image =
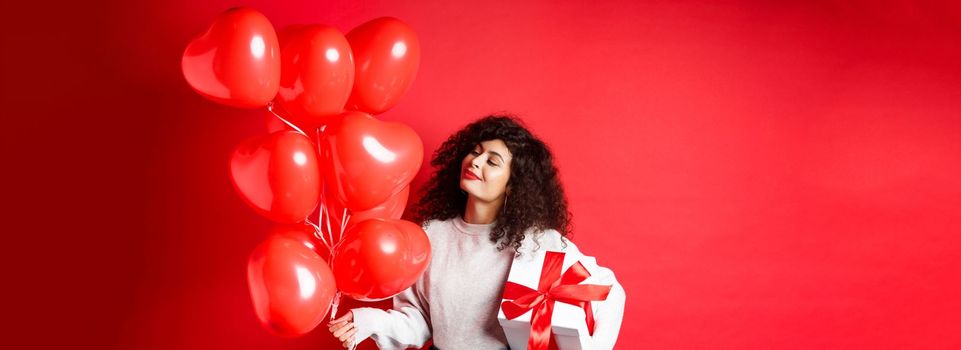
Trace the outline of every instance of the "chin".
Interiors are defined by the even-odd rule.
[[[465,186],[462,181],[460,188],[467,193],[468,197],[474,197],[479,198],[478,194],[477,196],[477,191],[472,190],[470,186]]]

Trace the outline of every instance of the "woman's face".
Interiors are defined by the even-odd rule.
[[[512,157],[505,143],[498,139],[481,142],[462,160],[460,187],[470,195],[486,202],[492,202],[502,198],[507,190],[507,184],[510,177],[510,164]],[[475,174],[476,178],[469,174]]]

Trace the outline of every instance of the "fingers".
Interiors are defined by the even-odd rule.
[[[337,338],[342,342],[342,345],[346,348],[350,348],[353,342],[355,333],[357,332],[357,328],[351,328],[349,331]]]
[[[331,323],[330,323],[328,329],[329,327],[330,332],[332,333],[336,330],[348,324],[350,322],[343,321],[345,322]]]
[[[334,337],[338,337],[348,331],[354,327],[352,322],[345,322],[336,324],[328,328]]]
[[[354,326],[352,312],[348,312],[340,317],[329,322],[329,330],[333,336],[339,340],[345,348],[350,348],[353,344],[357,330]]]
[[[332,332],[333,336],[338,338],[352,330],[356,329],[353,322],[346,322],[346,323],[334,330]]]

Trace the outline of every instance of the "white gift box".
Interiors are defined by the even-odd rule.
[[[552,336],[559,350],[569,350],[592,349],[591,339],[585,319],[585,310],[580,307],[555,300],[551,320]],[[546,251],[541,251],[536,254],[525,254],[514,260],[507,280],[535,290],[538,287],[544,262]],[[534,309],[529,310],[520,316],[513,319],[507,319],[502,307],[499,307],[498,320],[506,335],[511,350],[527,350],[531,329],[531,319]],[[578,262],[577,257],[572,254],[565,254],[561,272],[561,276],[574,264]],[[593,284],[593,275],[579,284]],[[592,310],[597,310],[600,301],[592,301]],[[503,302],[510,299],[502,299]]]

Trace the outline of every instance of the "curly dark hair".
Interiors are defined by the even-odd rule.
[[[506,114],[488,115],[469,124],[446,140],[434,153],[430,164],[435,170],[421,191],[421,198],[412,211],[416,221],[426,223],[431,219],[445,220],[464,215],[468,197],[459,187],[462,159],[481,142],[498,139],[504,142],[512,155],[508,185],[511,191],[497,216],[496,223],[490,234],[490,239],[494,244],[499,242],[498,251],[512,246],[518,255],[526,229],[533,228],[538,231],[553,229],[562,234],[562,243],[567,244],[563,239],[572,233],[571,214],[568,209],[568,203],[549,147],[530,132],[519,118]]]

